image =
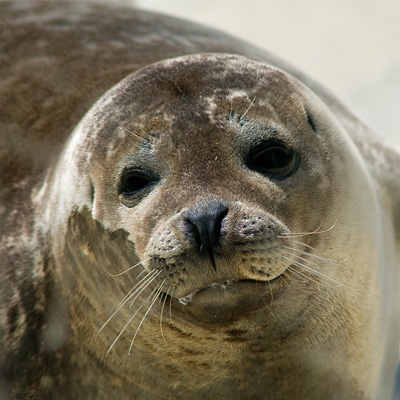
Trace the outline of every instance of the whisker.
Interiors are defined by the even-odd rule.
[[[303,268],[307,269],[312,272],[312,273],[317,274],[337,284],[337,288],[342,286],[347,288],[350,289],[358,291],[368,292],[373,290],[373,288],[367,289],[362,289],[347,285],[338,281],[333,278],[323,274],[320,272],[302,263],[297,261],[295,264],[296,265]],[[285,250],[283,251],[290,255],[298,258],[302,260],[307,263],[311,264],[319,268],[320,266],[311,261],[297,255],[291,253]],[[286,257],[282,256],[283,257],[287,259]]]
[[[140,305],[121,330],[108,349],[106,353],[106,357],[119,339],[123,333],[127,328],[131,322],[142,308],[146,303],[158,286],[161,286],[159,283],[153,290],[149,297]],[[161,272],[160,270],[156,276]],[[145,288],[149,287],[148,286],[147,284]]]
[[[142,262],[146,262],[150,260],[151,258],[150,256],[149,258],[143,261],[141,261],[125,270],[121,272],[116,274],[111,274],[113,273],[108,272],[108,275],[113,277],[117,277],[122,275],[139,266],[142,265]]]
[[[283,238],[290,237],[294,237],[307,236],[315,234],[321,234],[326,233],[332,230],[336,226],[337,222],[337,218],[335,218],[335,221],[333,225],[329,228],[325,230],[321,231],[320,230],[322,226],[322,220],[319,226],[316,230],[309,232],[294,232],[282,233],[277,237]]]
[[[283,250],[285,253],[297,258],[301,260],[318,268],[320,268],[320,265],[308,259],[297,254],[291,253],[291,252],[287,250]],[[301,253],[305,256],[306,255],[312,255],[309,253],[303,253],[305,252]],[[338,266],[337,263],[336,265]],[[325,261],[324,259],[323,261]]]
[[[268,281],[268,283],[270,291],[271,301],[270,306],[272,306],[273,300],[273,293],[270,281]]]
[[[145,280],[149,279],[149,275],[151,277],[155,276],[156,272],[157,271],[153,270],[130,290],[128,293],[119,304],[117,308],[113,313],[102,326],[99,330],[100,333],[104,328],[118,312],[130,299],[131,298],[131,294],[135,289],[139,285],[142,283],[141,287],[143,285]],[[144,287],[147,287],[147,283],[146,286]]]
[[[246,117],[245,116],[251,108],[253,105],[256,99],[256,98],[255,96],[250,105],[244,113],[239,119],[239,122],[242,118]]]
[[[313,273],[339,284],[339,286],[344,286],[343,284],[328,276],[310,267],[299,261],[295,261],[288,258],[282,255],[282,257],[291,262],[294,261],[294,265],[296,265],[304,268],[312,272]],[[306,259],[297,255],[294,255],[289,252],[285,251],[283,251],[287,254],[293,257],[295,257],[305,262],[309,262],[310,261]],[[318,267],[319,267],[317,264],[310,262],[312,264]]]
[[[358,289],[344,284],[340,282],[335,279],[328,276],[304,264],[298,261],[292,262],[294,261],[282,255],[282,257],[291,262],[295,265],[301,268],[303,268],[309,271],[315,275],[318,275],[338,285],[337,287],[344,287],[355,290],[359,290],[363,291],[362,289]],[[306,262],[310,262],[309,261],[301,257],[297,256],[295,256],[306,261]],[[292,256],[294,255],[288,252],[286,253]],[[319,266],[313,263],[311,263],[317,266],[317,267]]]
[[[140,278],[143,274],[147,272],[147,271],[148,270],[144,269],[137,275],[136,280]]]
[[[272,267],[276,267],[279,271],[281,269],[280,262],[279,264],[278,260],[270,260],[269,259],[268,264],[274,266]]]
[[[155,295],[151,301],[151,303],[143,317],[138,326],[135,333],[130,345],[129,350],[129,355],[131,354],[133,345],[141,326],[146,317],[153,306],[162,290],[163,284],[164,284],[166,279],[164,279],[164,281],[158,284],[153,290],[148,299],[152,296],[155,291],[156,291]]]
[[[309,281],[313,282],[319,285],[321,285],[332,288],[333,287],[339,287],[337,286],[333,286],[326,283],[321,283],[321,282],[311,278],[312,277],[307,276],[304,272],[301,272],[297,270],[291,266],[289,266],[288,269],[289,270],[296,275],[299,279],[303,279],[300,281],[303,283],[307,283],[305,282]]]
[[[145,303],[144,301],[142,304],[129,319],[115,339],[108,349],[106,353],[106,357],[112,349],[123,333],[134,318],[144,305]]]
[[[172,315],[172,297],[170,294],[169,299],[170,297],[169,307],[169,311],[170,323],[173,324]],[[172,283],[170,287],[171,289],[172,287]]]
[[[156,285],[157,286],[159,286],[159,290],[154,295],[152,299],[150,300],[153,301],[154,299],[158,299],[160,298],[160,294],[163,288],[163,286],[165,282],[167,279],[168,278],[164,278],[164,280]],[[151,298],[151,295],[148,297]]]
[[[151,279],[156,274],[156,270],[153,270],[147,273],[147,272],[148,271],[144,270],[137,276],[136,281],[143,273],[147,274],[137,282],[128,292],[124,297],[119,304],[120,306],[122,303],[126,303],[134,294],[137,290],[145,284],[147,284],[147,280]]]
[[[318,252],[318,250],[311,246],[305,243],[297,241],[290,239],[290,242],[293,243],[301,245],[313,251],[314,252]],[[318,257],[325,258],[326,262],[337,264],[334,262],[329,260],[324,257],[320,256],[317,256],[312,253],[307,252],[307,254],[314,255],[312,256]],[[342,263],[346,262],[349,258],[350,257],[347,257],[343,260],[337,261],[341,263]],[[296,249],[296,251],[302,251],[297,249]]]
[[[350,288],[342,283],[328,276],[317,271],[312,268],[307,266],[300,262],[297,261],[292,264],[292,266],[297,266],[301,268],[305,269],[311,272],[312,274],[320,276],[324,278],[329,281],[331,281],[336,284],[336,286],[332,286],[327,283],[323,283],[316,281],[309,277],[306,278],[317,283],[322,284],[328,287],[337,287],[335,288],[342,287],[346,287]],[[306,277],[306,275],[297,271],[300,274],[304,277]]]
[[[286,246],[282,246],[282,248],[284,248],[288,250],[303,254],[307,254],[306,255],[316,259],[324,262],[327,263],[339,266],[340,265],[324,257],[299,249],[297,249],[293,247]]]
[[[310,279],[303,274],[298,271],[297,271],[291,266],[290,266],[286,269],[288,270],[292,273],[297,276],[297,278],[301,279],[300,283],[305,283]],[[285,270],[286,276],[290,278],[291,277]]]
[[[279,237],[283,237],[298,236],[306,236],[318,233],[322,226],[322,220],[319,226],[316,230],[308,232],[284,232],[279,235]]]
[[[119,127],[120,127],[127,132],[132,135],[141,140],[146,141],[144,142],[148,142],[150,141],[146,138],[142,137],[139,135],[130,130],[122,125],[123,124],[118,123]]]
[[[129,306],[129,308],[131,308],[136,300],[143,291],[149,286],[151,282],[153,282],[162,271],[157,271],[159,272],[152,277],[152,278],[142,285],[143,286],[142,288],[138,288],[135,292],[130,295],[129,300],[133,298]]]
[[[165,343],[166,343],[166,340],[164,335],[162,326],[163,316],[164,308],[166,303],[167,297],[168,299],[169,292],[172,286],[171,284],[168,289],[165,293],[164,299],[161,310],[160,317],[160,327],[161,335]]]

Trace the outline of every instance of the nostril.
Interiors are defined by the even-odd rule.
[[[211,252],[213,247],[218,244],[221,233],[222,222],[228,212],[228,208],[222,203],[213,201],[201,204],[197,207],[192,209],[187,212],[186,219],[188,230],[188,234],[192,236],[201,251]]]
[[[215,217],[214,230],[214,238],[215,236],[217,243],[221,235],[221,232],[222,222],[228,213],[228,208],[226,207],[222,204],[219,205],[221,206],[217,209],[217,213]]]

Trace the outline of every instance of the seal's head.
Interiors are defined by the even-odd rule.
[[[369,250],[377,239],[375,214],[370,212],[376,205],[368,176],[351,141],[331,113],[313,93],[294,78],[278,69],[243,57],[219,54],[199,54],[162,61],[139,70],[122,81],[103,96],[77,127],[45,191],[58,206],[55,213],[45,213],[49,227],[59,225],[52,235],[58,249],[73,248],[74,265],[82,263],[79,273],[99,312],[98,323],[117,308],[117,302],[126,296],[110,324],[116,324],[115,333],[125,331],[134,315],[147,315],[150,304],[160,311],[168,304],[175,322],[205,328],[236,324],[244,332],[262,325],[265,338],[276,345],[292,336],[307,338],[310,343],[321,343],[343,328],[339,340],[359,340],[358,334],[374,317],[353,319],[348,316],[361,309],[370,310],[373,298],[368,291],[375,271],[367,266],[377,262]],[[74,215],[84,215],[89,222],[74,225],[66,222]],[[350,256],[357,261],[357,269],[348,268],[345,260]],[[100,241],[91,240],[96,230],[106,232]],[[129,270],[117,278],[108,276],[125,270]]]

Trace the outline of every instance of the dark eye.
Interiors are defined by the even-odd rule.
[[[152,180],[145,172],[132,169],[123,172],[121,179],[120,189],[119,191],[121,195],[128,196],[132,196],[141,192],[145,189],[152,183]]]
[[[298,154],[281,142],[275,141],[268,141],[256,147],[250,152],[247,162],[247,165],[252,169],[276,179],[284,179],[288,177],[297,170],[299,163],[299,158]]]

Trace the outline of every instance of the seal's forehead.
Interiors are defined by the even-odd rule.
[[[132,81],[132,92],[141,93],[139,106],[148,116],[150,108],[154,111],[150,115],[157,115],[162,109],[163,115],[175,119],[182,119],[188,122],[188,114],[191,114],[190,120],[194,120],[196,115],[202,114],[210,122],[214,122],[217,114],[225,118],[227,114],[245,115],[249,118],[254,117],[261,123],[271,123],[275,120],[283,124],[293,124],[304,118],[303,96],[297,80],[287,73],[267,64],[241,56],[228,54],[195,54],[166,60],[153,64],[139,71]]]
[[[115,87],[114,94],[113,107],[118,106],[123,112],[125,122],[130,125],[133,121],[138,128],[141,114],[145,118],[147,125],[150,121],[149,116],[166,121],[180,119],[188,120],[188,113],[193,115],[206,113],[206,118],[213,120],[213,114],[226,114],[231,111],[243,114],[251,103],[252,107],[251,112],[268,117],[277,113],[272,110],[290,110],[291,115],[295,112],[303,113],[298,87],[295,78],[272,66],[240,56],[227,54],[195,54],[161,61],[150,65],[139,70],[122,81]]]
[[[222,94],[224,90],[235,90],[258,91],[266,88],[266,96],[274,87],[278,86],[281,93],[294,91],[293,78],[284,72],[269,65],[240,56],[227,54],[195,54],[161,61],[146,67],[136,72],[128,84],[126,89],[144,90],[160,98],[161,91],[179,96],[194,94],[199,95],[209,95],[218,91]],[[156,92],[151,90],[157,88]]]
[[[122,81],[105,95],[94,111],[98,123],[96,127],[90,127],[90,141],[98,137],[97,146],[108,148],[109,140],[116,140],[120,142],[128,138],[139,143],[151,143],[150,147],[158,141],[158,137],[164,138],[169,142],[201,139],[210,136],[215,137],[218,130],[223,136],[241,126],[247,121],[272,128],[298,126],[305,122],[305,112],[295,79],[284,72],[269,65],[240,56],[223,54],[196,54],[158,62],[139,70]],[[97,137],[95,130],[99,133]]]

